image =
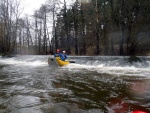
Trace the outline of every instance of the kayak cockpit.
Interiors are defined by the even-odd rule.
[[[62,61],[60,57],[57,57],[51,58],[49,56],[48,61],[49,67],[50,65],[55,66],[63,66],[68,64],[71,63],[67,60],[63,61],[63,59]]]

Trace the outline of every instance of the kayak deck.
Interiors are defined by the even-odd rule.
[[[63,66],[69,64],[70,62],[66,60],[64,61],[61,60],[60,57],[57,57],[51,58],[49,56],[48,61],[49,66]]]

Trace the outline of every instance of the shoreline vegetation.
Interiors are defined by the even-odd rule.
[[[61,51],[65,50],[68,55],[88,55],[92,56],[97,55],[116,56],[146,56],[150,55],[150,1],[148,0],[109,0],[87,0],[79,1],[77,0],[68,6],[66,3],[67,0],[62,1],[58,0],[50,1],[42,5],[36,10],[32,16],[26,16],[22,18],[18,15],[22,12],[19,9],[19,4],[20,4],[18,0],[14,1],[10,0],[0,1],[0,8],[4,10],[0,10],[1,17],[0,22],[0,53],[5,54],[2,56],[11,56],[12,54],[37,55],[43,55],[54,54],[58,47]],[[48,27],[51,25],[53,27]]]
[[[140,57],[141,56],[150,56],[150,53],[146,54],[148,55],[76,55],[72,54],[74,55],[70,54],[72,56],[128,56],[132,59],[133,57],[133,59],[136,58]],[[39,55],[37,54],[1,54],[0,52],[0,56],[8,58],[7,57],[9,58],[10,57],[22,56],[25,55]],[[46,54],[49,55],[54,55],[52,54]]]

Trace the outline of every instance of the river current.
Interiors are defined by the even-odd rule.
[[[47,62],[49,55],[24,55],[10,58],[5,58],[0,56],[0,113],[131,113],[132,111],[139,110],[150,113],[150,57],[142,56],[137,57],[117,56],[69,56],[69,60],[73,60],[77,63],[72,63],[63,67],[49,66]]]

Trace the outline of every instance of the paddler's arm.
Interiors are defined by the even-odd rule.
[[[68,55],[65,55],[65,59],[69,58],[68,57]]]
[[[64,55],[60,53],[59,54],[59,55],[62,61],[63,60],[64,62],[65,58]]]

